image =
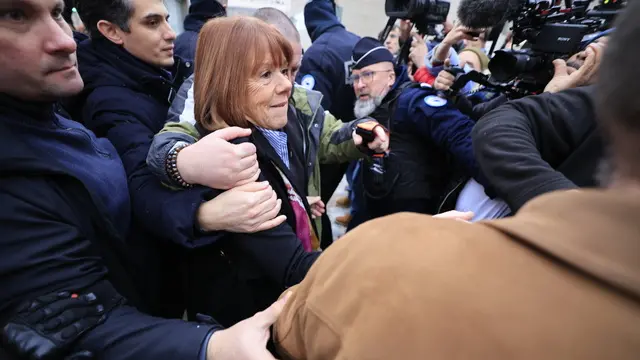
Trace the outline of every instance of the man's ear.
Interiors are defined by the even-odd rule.
[[[118,45],[122,45],[124,41],[123,40],[122,35],[123,31],[116,25],[108,21],[104,20],[100,20],[97,24],[97,27],[99,31],[105,38]]]
[[[394,71],[391,71],[389,75],[389,87],[393,87],[393,86],[395,83],[396,79],[396,75]]]

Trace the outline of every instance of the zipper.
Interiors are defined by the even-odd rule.
[[[317,115],[317,114],[319,107],[318,105],[313,112],[307,128],[307,136],[304,142],[305,144],[305,167],[309,166],[310,163],[309,154],[307,143],[308,142],[311,135],[311,128]],[[311,172],[314,170],[310,169],[307,173],[309,178],[311,174]],[[320,103],[323,97],[322,93],[319,99],[319,103]],[[307,179],[307,184],[309,180],[310,179]],[[319,191],[321,189],[318,189],[318,193]],[[320,142],[320,138],[318,141]],[[303,133],[304,135],[304,130]]]

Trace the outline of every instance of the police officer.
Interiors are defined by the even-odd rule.
[[[383,158],[374,158],[364,166],[363,181],[366,192],[367,208],[372,218],[403,211],[407,211],[431,214],[435,213],[449,181],[460,172],[480,179],[479,172],[472,150],[471,133],[475,123],[429,87],[403,82],[394,69],[392,54],[377,40],[372,38],[362,38],[353,49],[353,67],[351,79],[356,97],[354,112],[358,118],[370,116],[389,129],[391,134],[390,152]]]

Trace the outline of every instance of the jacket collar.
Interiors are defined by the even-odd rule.
[[[530,202],[511,218],[485,224],[506,233],[511,237],[536,249],[598,279],[604,283],[636,298],[640,298],[640,224],[637,220],[640,209],[640,193],[631,193],[612,189],[608,190],[584,190],[544,195]]]
[[[54,107],[54,102],[33,102],[21,100],[18,99],[5,94],[0,94],[0,114],[7,115],[7,120],[14,119],[21,121],[31,121],[35,123],[47,123],[55,120]]]
[[[177,91],[177,86],[194,71],[192,64],[177,57],[173,67],[169,69],[158,68],[148,64],[137,58],[121,47],[106,39],[88,39],[80,44],[78,53],[79,61],[79,68],[85,84],[85,92],[89,92],[96,88],[103,86],[113,86],[130,88],[135,91],[142,92],[150,95],[163,104],[170,104]]]

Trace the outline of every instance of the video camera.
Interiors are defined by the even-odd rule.
[[[541,92],[553,76],[553,60],[561,58],[566,59],[580,50],[583,38],[587,35],[606,30],[610,28],[616,15],[624,8],[624,0],[600,0],[600,4],[589,10],[592,0],[565,0],[565,9],[558,5],[558,1],[552,2],[548,0],[521,0],[519,6],[505,16],[507,21],[513,21],[512,27],[514,44],[526,42],[522,50],[497,50],[489,63],[490,77],[480,74],[458,74],[453,91],[461,89],[467,82],[472,80],[514,98],[520,97]]]
[[[410,20],[421,35],[430,34],[434,33],[434,26],[445,22],[449,13],[450,5],[449,0],[386,0],[385,5],[385,12],[389,20],[379,39],[383,44],[398,19]],[[398,64],[407,64],[412,40],[410,37],[404,44],[398,57]]]

